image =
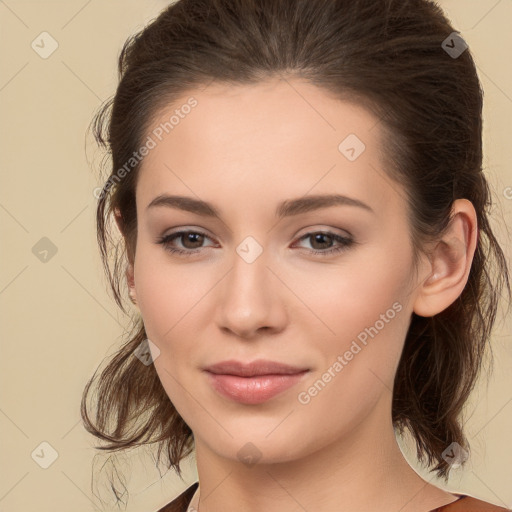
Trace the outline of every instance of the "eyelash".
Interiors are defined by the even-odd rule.
[[[330,248],[326,250],[308,250],[309,253],[323,257],[339,253],[347,249],[351,246],[356,243],[353,239],[339,235],[329,231],[314,231],[306,234],[299,238],[299,241],[305,239],[309,238],[315,235],[320,234],[329,236],[341,244],[339,247],[334,248]],[[188,230],[182,230],[159,238],[156,243],[163,245],[165,250],[171,253],[189,257],[199,252],[202,248],[186,250],[170,246],[170,242],[187,234],[198,234],[210,238],[204,233],[200,231]]]

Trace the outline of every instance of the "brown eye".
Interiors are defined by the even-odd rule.
[[[172,253],[186,255],[192,255],[198,252],[205,247],[203,244],[205,240],[210,238],[205,234],[200,232],[189,230],[182,230],[165,236],[158,239],[156,243],[163,245],[165,250]],[[180,241],[182,248],[175,246],[176,240]]]
[[[329,248],[334,240],[334,237],[326,233],[317,233],[309,236],[313,242],[312,245],[315,250],[320,250]]]
[[[204,235],[200,233],[190,232],[182,233],[178,236],[181,240],[184,247],[191,249],[195,249],[202,246],[204,239]]]
[[[320,232],[312,232],[307,234],[300,238],[300,240],[310,240],[312,248],[309,252],[323,256],[331,255],[345,250],[356,242],[353,239],[330,232],[318,231]],[[337,245],[333,245],[336,241]]]

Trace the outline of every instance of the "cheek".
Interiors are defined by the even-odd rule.
[[[165,332],[176,324],[186,313],[192,309],[198,298],[206,294],[210,285],[202,279],[197,278],[198,272],[190,270],[186,263],[181,264],[172,259],[160,245],[152,244],[148,241],[142,239],[136,251],[134,270],[136,294],[142,316],[146,322],[160,333]]]
[[[384,315],[384,321],[397,318],[398,308],[405,312],[411,266],[411,261],[407,254],[401,254],[391,248],[382,247],[377,250],[362,250],[341,261],[339,265],[325,266],[319,265],[314,271],[305,269],[295,275],[289,274],[289,279],[294,285],[293,290],[318,319],[321,331],[327,338],[351,339],[364,329],[374,325]],[[385,322],[387,328],[391,323]],[[307,318],[314,318],[309,314]]]
[[[392,390],[393,383],[409,322],[407,296],[412,262],[408,254],[382,247],[377,251],[361,251],[352,259],[324,274],[316,273],[315,286],[307,288],[308,277],[303,275],[301,284],[302,296],[321,322],[314,319],[317,331],[322,333],[317,346],[322,353],[323,365],[317,369],[323,382],[323,373],[329,371],[336,375],[314,407],[328,407],[329,402],[336,403],[340,410],[358,410],[367,406],[378,398],[384,387]],[[309,329],[304,323],[301,330]]]
[[[196,339],[197,323],[194,319],[195,307],[200,306],[197,300],[207,292],[207,285],[200,280],[194,279],[178,265],[170,264],[164,252],[163,256],[153,249],[141,246],[136,253],[134,270],[137,301],[143,319],[147,337],[158,347],[159,355],[154,361],[155,369],[168,397],[181,415],[188,419],[187,412],[190,407],[191,396],[186,391],[190,391],[194,396],[194,382],[189,380],[189,376],[195,371],[194,364],[195,359],[191,354]]]
[[[321,362],[311,380],[299,390],[303,393],[299,398],[299,403],[304,405],[304,413],[311,417],[326,415],[324,410],[329,410],[329,418],[324,425],[325,431],[353,428],[378,402],[383,395],[391,391],[409,321],[405,302],[407,289],[405,284],[409,276],[405,258],[400,265],[391,265],[389,257],[380,259],[375,255],[368,261],[358,260],[359,264],[337,269],[327,276],[315,281],[315,287],[306,293],[307,303],[323,322],[315,322],[316,329],[311,329],[313,322],[304,320],[300,328],[313,334],[321,331],[323,336],[317,338],[316,349],[321,353]]]

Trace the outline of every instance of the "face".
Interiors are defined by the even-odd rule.
[[[153,363],[170,400],[194,433],[194,440],[219,455],[235,460],[251,442],[263,463],[296,459],[341,439],[348,439],[359,426],[377,413],[388,421],[393,381],[410,319],[415,291],[412,251],[404,190],[387,176],[382,161],[381,127],[376,117],[363,107],[333,98],[305,81],[272,81],[249,86],[212,85],[190,93],[161,113],[146,136],[150,150],[143,161],[136,188],[138,231],[134,269],[135,292],[148,337],[159,352]],[[229,359],[247,363],[261,358],[308,370],[294,377],[246,378],[213,377],[203,368]],[[217,389],[218,382],[234,387],[234,396],[228,396]],[[285,389],[273,394],[264,386],[285,383]],[[161,130],[174,114],[174,127]],[[182,196],[188,199],[177,202],[169,196]]]

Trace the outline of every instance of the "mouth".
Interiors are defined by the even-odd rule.
[[[252,363],[246,364],[235,361],[227,361],[213,365],[204,369],[211,386],[224,397],[237,402],[247,404],[261,404],[282,393],[299,382],[311,371],[307,368],[295,367],[271,361],[258,360]]]

